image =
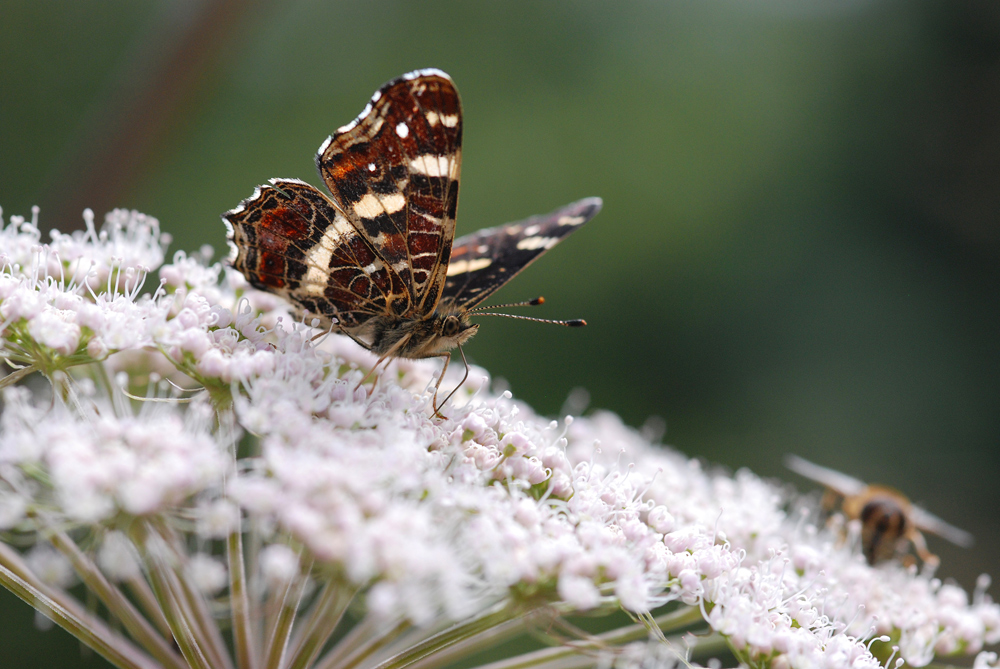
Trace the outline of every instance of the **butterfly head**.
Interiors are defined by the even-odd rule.
[[[373,335],[372,349],[375,353],[407,358],[423,358],[441,354],[465,343],[477,332],[479,325],[470,323],[468,313],[464,311],[440,310],[428,318],[415,320],[409,319],[378,320],[375,324]]]
[[[473,324],[469,323],[467,314],[462,313],[460,314],[450,314],[443,316],[437,316],[437,321],[438,337],[445,348],[449,349],[464,343],[474,335],[478,328],[478,324]]]
[[[430,321],[432,325],[432,334],[421,348],[421,353],[420,357],[448,351],[467,342],[477,332],[479,325],[470,323],[467,312],[450,312],[436,313]]]

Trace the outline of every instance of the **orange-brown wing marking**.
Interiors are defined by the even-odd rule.
[[[416,318],[432,313],[441,295],[454,236],[461,157],[462,119],[459,95],[448,75],[436,70],[422,70],[399,77],[383,86],[358,118],[332,135],[320,148],[316,160],[321,175],[332,194],[334,203],[377,253],[381,260],[398,274],[408,289],[390,308],[397,313]]]
[[[222,217],[229,227],[229,238],[232,248],[230,263],[255,287],[280,294],[307,311],[348,328],[357,327],[372,317],[386,312],[389,294],[405,290],[400,278],[385,267],[371,246],[321,192],[305,182],[288,179],[272,179],[269,185],[259,187],[253,195]]]

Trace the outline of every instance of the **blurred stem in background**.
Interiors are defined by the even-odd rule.
[[[97,211],[110,210],[149,176],[157,154],[169,141],[171,133],[183,128],[188,108],[209,87],[221,60],[250,15],[264,6],[264,0],[192,0],[188,2],[162,4],[146,18],[144,31],[128,37],[125,53],[100,89],[101,93],[84,116],[59,160],[53,162],[39,198],[39,205],[50,215],[82,223],[78,214],[88,207]]]

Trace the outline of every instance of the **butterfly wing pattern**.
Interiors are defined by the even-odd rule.
[[[464,309],[476,307],[541,255],[598,213],[602,205],[600,198],[591,197],[566,206],[546,215],[535,216],[525,220],[475,232],[456,240],[453,247],[442,302]]]
[[[431,313],[438,300],[454,236],[461,158],[462,122],[459,96],[450,78],[441,71],[423,70],[403,76],[380,89],[358,119],[337,131],[321,147],[315,160],[318,168],[335,201],[361,235],[368,239],[381,259],[408,289],[409,303],[401,299],[389,306],[398,315],[410,309],[419,314]]]
[[[377,261],[375,251],[365,239],[356,234],[341,211],[324,195],[309,184],[291,179],[272,179],[268,185],[258,187],[253,196],[225,215],[231,227],[229,235],[234,250],[229,261],[256,288],[278,294],[328,323],[334,317],[342,328],[351,329],[359,328],[374,315],[385,311],[389,291],[394,287],[399,291],[405,290],[401,280],[386,273],[371,275],[363,270]]]
[[[469,323],[470,311],[535,259],[599,212],[602,201],[591,197],[547,214],[454,239],[462,145],[462,113],[459,95],[450,77],[440,70],[426,69],[406,74],[380,87],[362,113],[323,142],[316,156],[316,165],[331,197],[297,179],[273,179],[224,216],[231,248],[229,261],[254,287],[281,295],[324,324],[346,334],[382,357],[446,357],[474,334],[479,325]]]

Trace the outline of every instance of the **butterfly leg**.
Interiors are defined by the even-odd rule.
[[[373,348],[367,343],[354,335],[347,330],[342,328],[339,328],[338,332],[347,336],[352,339],[355,343],[369,351]]]
[[[325,330],[318,333],[309,339],[313,344],[318,345],[323,341],[337,329],[336,324],[331,324],[331,326]],[[357,342],[358,340],[348,333],[341,331],[349,336]]]
[[[368,379],[374,375],[374,379],[373,384],[368,393],[369,398],[374,391],[374,390],[381,375],[376,375],[375,372],[378,366],[384,362],[389,356],[387,354],[380,357],[371,368],[358,383],[355,387],[355,391],[365,383]]]
[[[447,419],[444,415],[440,413],[437,401],[438,393],[446,371],[450,362],[450,352],[447,352],[427,357],[439,357],[444,360],[443,367],[434,387],[434,392],[432,402],[433,416],[443,419]]]
[[[371,376],[374,374],[378,366],[388,359],[395,356],[397,351],[404,347],[409,340],[409,334],[395,343],[390,349],[380,356],[368,372],[355,387],[355,391]],[[376,386],[379,376],[376,376],[368,395],[370,397]]]
[[[434,414],[442,419],[447,418],[440,413],[439,408],[445,404],[465,382],[469,375],[469,365],[460,344],[458,348],[462,357],[465,368],[465,372],[463,377],[459,384],[452,390],[440,405],[437,402],[437,395],[450,361],[450,353],[444,353],[433,357],[442,357],[445,361],[439,379],[435,385],[435,389],[433,401]]]

